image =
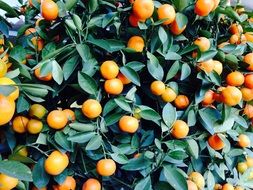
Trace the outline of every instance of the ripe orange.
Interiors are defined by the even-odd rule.
[[[248,74],[245,76],[244,85],[244,86],[248,88],[253,89],[253,74]]]
[[[37,51],[41,51],[43,49],[44,45],[44,40],[39,37],[33,37],[31,40],[32,43],[34,47]]]
[[[2,77],[1,79],[0,77],[0,85],[9,85],[13,86],[17,89],[15,90],[9,94],[8,98],[13,99],[11,100],[16,100],[19,96],[19,88],[16,86],[15,85],[17,84],[11,79],[6,77]]]
[[[250,104],[246,104],[244,108],[243,114],[245,114],[248,118],[252,119],[250,118],[253,118],[253,106]]]
[[[177,139],[185,138],[188,135],[189,131],[189,127],[184,121],[180,120],[176,120],[174,124],[172,126],[172,130],[171,132],[172,136],[176,138]]]
[[[100,67],[100,72],[103,77],[103,78],[108,79],[112,79],[116,78],[119,72],[119,68],[116,62],[112,61],[105,61],[105,63],[104,61]]]
[[[131,83],[131,79],[130,81],[126,76],[121,73],[119,73],[117,77],[117,78],[121,80],[121,82],[125,85]]]
[[[214,66],[213,70],[217,72],[218,75],[222,75],[221,74],[223,70],[223,66],[221,62],[216,60],[213,60],[213,64]]]
[[[202,99],[202,104],[205,105],[209,105],[213,103],[215,101],[214,96],[214,92],[212,90],[208,90],[205,94],[203,101]]]
[[[164,4],[160,6],[157,11],[158,17],[159,20],[166,19],[163,23],[163,25],[168,25],[172,23],[175,19],[176,17],[176,13],[174,7],[169,4]]]
[[[202,52],[203,52],[207,51],[210,47],[211,45],[209,39],[208,39],[205,37],[201,37],[197,38],[194,42],[194,43],[197,47],[198,45],[199,50]]]
[[[105,91],[109,94],[115,95],[119,95],[123,90],[123,84],[121,80],[117,78],[113,79],[110,79],[105,81],[104,86]]]
[[[64,182],[55,186],[53,186],[53,190],[75,190],[76,188],[76,183],[75,179],[71,176],[67,176]]]
[[[161,95],[162,100],[165,102],[171,102],[175,100],[177,96],[177,95],[174,90],[168,87],[168,88],[165,89],[165,90]]]
[[[124,132],[130,133],[134,133],[138,130],[139,124],[138,120],[134,117],[130,116],[123,116],[119,121],[119,128]]]
[[[131,26],[136,27],[138,26],[138,22],[145,22],[145,18],[144,20],[137,17],[136,17],[132,12],[129,17],[129,22]]]
[[[58,7],[56,3],[54,1],[50,0],[44,0],[41,5],[41,14],[44,19],[48,21],[50,21],[55,20],[58,16]]]
[[[248,147],[249,147],[251,142],[250,143],[250,138],[248,136],[244,134],[240,134],[238,137],[238,145],[243,148]]]
[[[64,109],[63,111],[65,114],[68,120],[68,121],[73,122],[74,122],[76,118],[75,115],[74,111],[73,111],[70,109]]]
[[[103,159],[99,160],[96,166],[96,170],[99,175],[104,176],[110,176],[114,174],[116,170],[116,166],[115,162],[111,159]]]
[[[230,86],[226,87],[226,88],[222,90],[221,94],[222,98],[222,101],[226,104],[230,106],[234,106],[238,104],[241,100],[242,98],[242,94],[240,90],[236,87],[232,86]]]
[[[0,95],[0,116],[1,114],[0,121],[0,126],[7,124],[12,118],[15,112],[15,102],[13,100],[6,97],[1,94]]]
[[[244,188],[240,186],[237,186],[233,189],[236,190],[244,190]]]
[[[249,54],[245,55],[243,61],[249,65],[247,68],[248,69],[246,70],[253,71],[253,53],[247,53]]]
[[[205,180],[203,176],[198,172],[192,172],[191,174],[190,172],[189,179],[195,183],[197,185],[198,189],[203,189],[205,185]]]
[[[139,36],[132,36],[128,41],[127,47],[132,49],[136,51],[137,52],[142,52],[144,48],[145,45],[144,42],[143,38]]]
[[[183,95],[178,95],[174,101],[174,103],[176,107],[176,108],[181,109],[186,109],[184,108],[188,107],[189,103],[189,100],[187,96]]]
[[[100,103],[96,100],[92,99],[89,99],[85,101],[82,105],[82,113],[87,117],[91,119],[97,118],[101,113],[102,112],[102,108]]]
[[[240,90],[242,94],[242,99],[245,101],[251,101],[253,98],[253,89],[251,89],[243,87],[243,88],[240,89]]]
[[[54,129],[60,129],[64,128],[67,124],[68,120],[65,113],[63,111],[59,110],[54,110],[50,112],[47,117],[47,122],[49,126],[50,127]]]
[[[154,9],[154,4],[153,0],[135,0],[133,4],[133,11],[134,15],[140,19],[145,20],[151,17],[153,13]]]
[[[42,119],[45,115],[47,111],[45,107],[39,104],[34,104],[30,107],[29,112],[29,116],[32,117],[40,119]]]
[[[214,189],[215,190],[221,190],[222,189],[222,185],[218,184],[215,184]]]
[[[193,182],[191,180],[187,180],[187,182],[188,190],[198,190],[197,185]]]
[[[97,179],[92,178],[88,179],[84,184],[83,183],[82,190],[101,190],[101,185],[100,183]]]
[[[230,26],[229,31],[231,34],[239,34],[243,33],[243,29],[241,25],[236,23],[234,23]]]
[[[226,81],[228,85],[233,86],[241,86],[244,82],[244,77],[242,73],[238,71],[234,71],[234,72],[229,73],[226,78]]]
[[[40,73],[40,68],[36,68],[38,69],[35,69],[34,73],[36,78],[42,81],[51,81],[53,78],[51,73],[49,73],[45,76],[41,76]]]
[[[220,0],[212,0],[214,1],[214,5],[212,9],[213,12],[218,6],[220,2]]]
[[[247,41],[249,42],[253,42],[253,32],[247,32],[244,34]],[[253,22],[253,21],[252,20],[252,22]]]
[[[219,150],[223,149],[225,145],[221,138],[216,134],[213,135],[208,138],[208,142],[209,146],[215,150]]]
[[[26,36],[36,33],[36,29],[34,28],[30,28],[26,29],[26,30],[24,34]]]
[[[45,187],[38,189],[38,188],[34,186],[33,185],[32,190],[47,190],[47,187]]]
[[[246,159],[246,163],[249,168],[253,167],[253,158],[251,157],[247,157]]]
[[[69,159],[67,155],[57,150],[56,150],[52,152],[45,161],[44,166],[46,172],[51,175],[58,175],[63,172],[66,167],[67,167],[69,163]]]
[[[214,69],[214,64],[212,59],[209,60],[201,62],[198,63],[198,68],[206,72],[207,73],[209,73],[213,71]]]
[[[196,4],[195,5],[194,11],[197,15],[202,16],[206,16],[211,12],[214,7],[214,5],[215,5],[213,0],[197,0]]]
[[[228,183],[227,183],[222,186],[222,190],[234,190],[234,189],[233,185],[232,185]]]
[[[150,91],[151,89],[152,94],[159,96],[163,94],[165,91],[165,84],[161,81],[153,81],[150,86]]]
[[[25,133],[27,130],[27,125],[29,121],[29,119],[23,116],[16,116],[13,120],[12,126],[13,130],[14,131],[18,133]]]
[[[248,167],[246,162],[240,162],[239,164],[238,162],[237,168],[238,172],[242,174],[248,169]]]
[[[240,44],[241,42],[241,38],[239,34],[233,34],[230,38],[229,40],[230,44]]]
[[[7,68],[8,70],[6,63],[4,62],[0,59],[0,78],[5,76],[7,72]]]
[[[43,123],[41,121],[34,119],[30,119],[28,123],[27,124],[27,131],[31,134],[36,134],[40,133],[43,127]]]
[[[186,29],[186,25],[185,25],[181,28],[180,29],[177,23],[176,19],[171,23],[170,28],[170,30],[172,34],[176,35],[180,35],[182,33],[184,33],[182,32]]]
[[[0,173],[0,190],[10,190],[16,187],[18,183],[18,179],[13,177],[11,177],[2,173]]]

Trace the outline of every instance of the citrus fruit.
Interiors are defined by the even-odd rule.
[[[28,155],[28,151],[27,147],[26,147],[22,145],[19,145],[15,147],[13,151],[17,154],[22,156],[27,157]]]
[[[177,95],[174,90],[168,87],[167,87],[163,93],[161,95],[162,100],[165,102],[171,102],[175,100],[177,96]]]
[[[143,38],[139,36],[133,36],[128,40],[127,47],[132,49],[136,51],[137,52],[142,52],[144,48],[145,45],[144,42]]]
[[[172,23],[175,19],[176,18],[176,14],[175,10],[173,6],[169,4],[164,4],[160,6],[157,11],[158,15],[158,18],[159,20],[166,19],[163,23],[163,25],[168,25]]]
[[[214,64],[212,59],[209,60],[201,62],[198,63],[198,68],[206,72],[207,73],[209,73],[213,71],[214,69]]]
[[[16,187],[18,183],[18,179],[13,177],[11,177],[2,173],[0,175],[0,190],[10,190]]]
[[[41,119],[44,117],[47,112],[46,108],[40,104],[35,104],[31,105],[31,106],[29,110],[29,116],[32,117],[36,118]]]
[[[53,190],[75,190],[76,188],[76,180],[71,176],[67,176],[63,183],[59,184],[55,186],[54,186]]]
[[[214,1],[214,5],[212,9],[213,12],[218,6],[220,2],[220,0],[212,0]]]
[[[54,110],[50,112],[47,117],[47,122],[49,126],[50,127],[54,129],[60,129],[64,128],[67,124],[68,120],[66,115],[63,111],[59,110]]]
[[[2,77],[1,79],[0,77],[0,85],[9,85],[13,86],[17,89],[15,90],[8,95],[9,98],[15,100],[19,97],[19,88],[16,86],[15,85],[17,84],[11,79],[6,77]]]
[[[24,34],[26,36],[33,34],[36,35],[33,33],[36,33],[36,29],[34,28],[30,28],[26,29],[26,30]]]
[[[239,34],[243,33],[243,29],[241,25],[236,23],[234,23],[230,26],[229,31],[231,34]]]
[[[121,80],[117,78],[113,79],[110,79],[105,81],[104,86],[105,91],[109,94],[116,95],[122,94],[121,93],[123,90],[123,84]]]
[[[31,134],[36,134],[40,133],[43,127],[43,123],[41,121],[34,119],[30,119],[28,123],[27,124],[27,131]]]
[[[181,109],[186,109],[184,108],[188,107],[189,103],[189,100],[187,96],[183,95],[178,95],[174,101],[174,103],[176,107],[176,108]]]
[[[100,72],[103,77],[103,78],[108,79],[112,79],[116,78],[119,72],[119,68],[116,62],[112,61],[105,61],[105,63],[104,61],[100,67]]]
[[[237,168],[238,172],[242,174],[248,169],[248,167],[246,162],[240,162],[239,164],[238,162]]]
[[[249,42],[253,42],[253,32],[247,32],[244,34],[247,41]]]
[[[101,114],[102,110],[101,104],[96,100],[92,99],[89,99],[85,101],[82,105],[82,113],[87,117],[91,119],[93,119],[97,117]]]
[[[145,20],[151,17],[153,13],[154,9],[154,4],[153,0],[135,0],[133,4],[133,11],[134,15],[140,19]]]
[[[253,89],[253,74],[248,74],[245,76],[244,85],[244,86],[248,88]]]
[[[137,17],[136,17],[132,12],[129,17],[129,22],[131,26],[136,27],[138,26],[138,22],[145,22],[145,18],[144,20]]]
[[[213,9],[215,5],[213,0],[197,0],[195,4],[194,11],[197,15],[202,16],[207,16]]]
[[[223,66],[221,62],[216,60],[213,60],[213,66],[214,64],[213,70],[216,71],[217,74],[220,75],[221,75],[221,74],[223,70]]]
[[[230,106],[234,106],[238,104],[241,100],[242,99],[242,95],[241,91],[237,88],[233,86],[230,86],[226,87],[226,88],[222,90],[221,95],[222,97],[222,101],[226,104]]]
[[[253,89],[251,89],[243,87],[243,88],[240,89],[240,90],[242,94],[242,99],[245,101],[251,101],[253,98]]]
[[[251,142],[250,143],[250,138],[248,136],[244,134],[240,134],[238,137],[238,145],[243,148],[248,147],[249,147]]]
[[[130,81],[126,76],[121,73],[119,73],[117,77],[117,78],[121,80],[121,82],[125,85],[131,83],[131,79]]]
[[[180,120],[176,120],[174,124],[172,126],[172,130],[171,132],[172,136],[176,138],[177,139],[185,138],[188,135],[189,131],[189,127],[184,121]]]
[[[247,70],[252,71],[253,71],[253,53],[249,53],[245,55],[243,61],[248,64]]]
[[[200,37],[198,38],[194,41],[194,43],[197,47],[198,45],[198,47],[201,52],[205,52],[205,51],[209,50],[209,49],[211,45],[209,39],[208,39],[205,37]]]
[[[43,49],[44,45],[44,40],[39,37],[33,37],[31,40],[31,41],[33,45],[36,50],[37,51],[41,51]]]
[[[38,69],[35,69],[34,73],[36,78],[42,81],[51,81],[53,78],[51,73],[49,73],[45,76],[41,76],[40,72],[40,68],[36,68]]]
[[[196,184],[192,181],[191,180],[187,180],[187,185],[188,189],[186,190],[198,190],[198,188]]]
[[[246,163],[249,168],[253,167],[253,158],[251,157],[247,157],[246,159]]]
[[[179,35],[184,32],[185,28],[186,30],[186,25],[184,25],[181,29],[179,26],[176,20],[176,19],[171,23],[170,28],[171,33],[175,35]]]
[[[203,176],[198,172],[193,172],[189,174],[188,178],[192,181],[197,185],[198,189],[203,189],[205,185],[205,180]]]
[[[56,3],[54,1],[50,0],[43,0],[43,2],[41,4],[41,14],[44,19],[48,21],[50,21],[55,20],[58,16],[58,7]]]
[[[223,149],[225,145],[222,139],[216,134],[213,135],[208,138],[208,142],[209,146],[215,150],[219,150]]]
[[[110,176],[114,174],[116,170],[116,166],[115,162],[111,159],[103,159],[99,160],[96,166],[96,170],[99,175],[104,176]]]
[[[73,111],[70,109],[64,109],[63,111],[65,114],[68,120],[68,121],[73,122],[74,122],[76,118],[75,115],[74,111]]]
[[[211,90],[209,90],[205,93],[204,98],[202,101],[203,106],[204,105],[210,105],[211,104],[215,101],[214,96],[214,92]]]
[[[83,183],[82,190],[101,190],[101,185],[100,183],[97,179],[92,178],[88,179],[84,184]]]
[[[151,89],[152,94],[159,96],[163,94],[165,91],[165,84],[161,81],[153,81],[150,86],[150,91]]]
[[[249,119],[253,118],[253,105],[249,104],[246,104],[244,108],[243,113],[244,114],[249,118],[251,118]]]
[[[138,120],[134,117],[130,116],[124,116],[120,118],[119,123],[119,127],[121,130],[121,131],[129,133],[134,133],[138,130],[139,124]]]
[[[30,120],[26,117],[22,116],[17,116],[13,119],[12,124],[13,131],[14,131],[18,133],[25,133],[27,130],[27,125],[29,121]]]
[[[228,85],[233,86],[241,86],[244,82],[244,78],[243,74],[238,71],[234,71],[234,72],[229,73],[226,78],[226,81]]]
[[[240,186],[237,186],[233,189],[236,190],[244,190],[244,188]]]
[[[0,121],[0,126],[7,124],[12,118],[15,112],[15,102],[13,100],[6,97],[1,94],[0,95],[0,116],[1,114]]]
[[[222,190],[234,190],[234,189],[233,185],[232,185],[228,183],[227,183],[222,186]]]
[[[5,62],[0,59],[0,78],[5,76],[7,72],[7,66]]]

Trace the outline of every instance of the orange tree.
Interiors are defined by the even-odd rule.
[[[253,154],[252,150],[253,138],[252,128],[253,108],[253,52],[253,14],[238,4],[232,8],[226,0],[177,0],[163,1],[141,0],[130,1],[94,0],[57,0],[30,0],[18,8],[13,8],[0,0],[0,7],[6,11],[6,17],[24,16],[26,22],[20,28],[15,39],[8,39],[9,23],[2,16],[0,22],[0,135],[1,139],[0,150],[0,190],[16,188],[21,189],[77,189],[90,190],[111,189],[157,190],[172,189],[180,190],[215,189],[253,189]]]

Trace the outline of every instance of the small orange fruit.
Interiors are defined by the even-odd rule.
[[[89,99],[85,101],[82,105],[82,113],[87,117],[91,119],[97,118],[101,113],[102,112],[102,108],[100,103],[96,100],[92,99]]]
[[[215,184],[214,189],[215,190],[221,190],[222,189],[222,185],[218,184]]]
[[[117,78],[121,80],[124,85],[131,83],[131,79],[130,81],[126,76],[121,73],[119,73],[117,77]]]
[[[225,47],[225,46],[231,44],[228,42],[223,42],[217,46],[219,47],[217,48],[221,49]]]
[[[244,85],[244,86],[248,88],[253,89],[253,74],[248,74],[245,76]]]
[[[58,175],[63,172],[66,167],[67,167],[69,163],[69,159],[67,155],[57,150],[56,150],[52,152],[45,161],[44,166],[46,172],[51,175]]]
[[[217,74],[220,75],[221,75],[221,74],[223,70],[223,66],[221,62],[216,60],[213,60],[213,64],[214,66],[213,70],[216,71]]]
[[[241,86],[244,82],[244,77],[242,73],[238,71],[234,71],[234,72],[229,73],[226,78],[226,81],[228,85],[233,86]]]
[[[29,121],[29,119],[23,116],[16,116],[13,120],[12,126],[13,130],[14,131],[18,133],[25,133],[27,130],[27,125]]]
[[[123,90],[123,84],[121,80],[117,78],[113,79],[110,79],[105,81],[104,86],[105,91],[109,94],[116,95],[122,94],[121,93]]]
[[[215,5],[213,0],[197,0],[197,1],[195,5],[194,11],[197,15],[202,16],[206,16],[211,12]]]
[[[104,176],[110,176],[114,174],[116,170],[116,166],[115,162],[111,159],[103,159],[99,160],[96,166],[96,170],[99,175]]]
[[[240,186],[237,186],[233,189],[236,190],[244,190],[244,188]]]
[[[216,134],[213,135],[208,138],[208,142],[209,146],[215,150],[219,150],[223,149],[225,145],[222,139]]]
[[[9,85],[13,86],[17,89],[15,90],[8,95],[8,99],[9,98],[13,100],[16,100],[19,96],[19,88],[16,86],[15,85],[17,84],[11,79],[6,77],[2,77],[1,79],[0,77],[0,85]]]
[[[33,186],[32,189],[33,190],[47,190],[47,187],[40,188],[38,189],[37,187]]]
[[[230,26],[229,31],[231,34],[239,34],[243,33],[243,29],[241,25],[239,24],[234,23]]]
[[[54,1],[50,0],[44,0],[41,5],[41,14],[42,16],[45,20],[50,21],[55,20],[58,16],[58,6]]]
[[[101,190],[101,185],[100,183],[97,179],[92,178],[88,179],[84,184],[83,183],[82,190]]]
[[[176,17],[176,13],[174,7],[169,4],[164,4],[160,6],[157,11],[158,15],[158,18],[159,20],[166,19],[163,23],[163,25],[168,25],[172,23],[175,19]]]
[[[100,72],[103,77],[103,78],[108,79],[112,79],[116,78],[119,72],[119,68],[116,62],[112,61],[105,61],[105,63],[104,61],[100,67]]]
[[[176,138],[176,139],[180,139],[184,138],[188,135],[189,131],[189,127],[184,121],[180,120],[176,120],[174,124],[172,126],[172,130],[171,132],[172,136]]]
[[[212,9],[213,12],[218,6],[220,2],[220,0],[212,0],[214,1],[214,5]]]
[[[253,105],[249,104],[246,104],[244,108],[243,114],[245,114],[249,119],[253,118]]]
[[[6,97],[1,94],[0,95],[0,116],[1,114],[0,121],[0,126],[7,124],[12,118],[15,112],[15,104],[14,100],[11,99]]]
[[[213,71],[214,69],[214,64],[212,59],[209,60],[201,62],[198,63],[198,69],[200,69],[206,72],[207,73],[209,73]]]
[[[138,26],[138,22],[145,22],[145,18],[144,20],[140,19],[133,14],[131,13],[129,17],[129,22],[131,26],[136,27]]]
[[[222,186],[222,190],[234,190],[234,189],[233,185],[232,185],[228,183],[227,183]]]
[[[57,185],[53,187],[53,190],[75,190],[76,188],[76,180],[71,176],[67,176],[63,183]]]
[[[132,49],[136,51],[137,52],[142,52],[144,48],[145,45],[144,42],[143,38],[139,36],[132,36],[129,40],[127,46],[127,47]]]
[[[8,69],[6,63],[2,61],[1,60],[0,58],[0,78],[5,76],[7,72]]]
[[[241,91],[237,88],[233,86],[230,86],[226,87],[226,88],[222,90],[221,95],[222,97],[222,101],[226,104],[230,106],[234,106],[238,104],[241,100],[242,99],[242,95]]]
[[[60,129],[64,128],[67,124],[68,120],[65,113],[63,111],[59,110],[54,110],[50,112],[47,117],[47,122],[49,126],[50,127],[54,129]]]
[[[18,179],[13,177],[11,177],[2,173],[0,173],[0,190],[10,190],[14,188],[18,185]]]
[[[242,99],[245,101],[249,101],[253,100],[253,89],[251,89],[243,87],[243,88],[240,89],[240,90],[242,94]]]
[[[248,167],[246,162],[240,162],[239,164],[238,162],[237,168],[238,172],[242,174],[248,169]]]
[[[44,45],[44,40],[39,37],[33,37],[31,40],[32,43],[34,47],[37,51],[41,51],[43,49]]]
[[[246,39],[248,42],[252,42],[253,44],[253,32],[247,32],[244,34]],[[253,23],[253,20],[252,21]]]
[[[154,4],[153,0],[135,0],[133,4],[133,11],[134,15],[140,19],[145,20],[151,17],[153,13],[154,9]]]
[[[208,90],[205,94],[203,101],[202,99],[202,104],[205,105],[209,105],[213,103],[215,101],[214,96],[214,92],[212,90]]]
[[[68,119],[68,121],[73,122],[74,122],[76,118],[75,115],[74,111],[73,111],[70,109],[64,109],[63,111],[67,117]]]
[[[250,138],[248,136],[244,134],[240,134],[238,137],[238,145],[243,148],[248,147],[249,147],[251,142],[250,143]]]
[[[181,109],[186,109],[184,108],[188,107],[189,103],[189,100],[187,96],[183,95],[178,95],[174,101],[174,103],[176,107],[176,108]]]
[[[30,119],[28,123],[27,124],[27,131],[31,134],[36,134],[40,133],[43,127],[43,123],[41,121],[34,119]]]
[[[24,34],[26,36],[36,33],[36,29],[34,28],[30,28],[26,29],[26,30]]]
[[[161,95],[162,100],[165,102],[172,102],[176,99],[177,95],[174,90],[168,87],[168,88],[165,89],[165,90]]]
[[[203,176],[198,172],[193,172],[189,174],[189,179],[192,181],[197,185],[198,189],[203,189],[205,185],[205,180]]]
[[[187,180],[187,185],[188,189],[186,190],[198,190],[198,188],[196,184],[192,181],[191,180]]]
[[[30,107],[29,111],[29,115],[30,117],[34,117],[40,119],[42,119],[45,115],[47,112],[46,108],[40,104],[34,104]]]
[[[253,71],[253,53],[247,53],[249,54],[245,55],[243,61],[249,65],[247,68],[248,69],[246,70]]]
[[[240,44],[241,42],[240,35],[238,34],[233,34],[230,38],[229,40],[230,44]]]
[[[153,81],[150,86],[150,91],[151,89],[152,94],[159,96],[163,94],[165,91],[165,84],[161,81]]]
[[[247,157],[246,159],[246,163],[249,168],[253,167],[253,158],[251,157]]]
[[[40,73],[40,68],[36,68],[38,69],[35,69],[34,73],[36,78],[42,81],[51,81],[53,78],[51,73],[49,73],[45,76],[41,76]]]
[[[194,43],[197,47],[198,45],[199,50],[202,52],[203,52],[207,51],[210,47],[211,45],[209,39],[208,39],[205,37],[201,37],[197,38],[194,42]]]
[[[134,133],[138,130],[139,124],[138,120],[134,117],[130,116],[123,116],[119,121],[119,128],[124,132],[130,133]]]
[[[171,23],[170,28],[170,30],[172,34],[176,35],[180,35],[182,33],[184,33],[182,32],[186,29],[186,25],[185,25],[181,28],[179,28],[178,24],[176,20],[176,19]]]

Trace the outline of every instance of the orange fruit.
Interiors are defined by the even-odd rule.
[[[32,190],[47,190],[47,187],[45,187],[38,189],[38,188],[34,186],[33,185]]]
[[[240,134],[238,137],[238,145],[243,148],[248,147],[249,147],[251,142],[250,143],[250,138],[248,136],[244,134]]]
[[[137,158],[136,159],[140,157],[141,155],[141,153],[138,153],[134,154],[133,158]]]
[[[226,104],[230,106],[234,106],[238,104],[241,100],[242,99],[242,95],[241,91],[237,88],[233,86],[229,86],[224,89],[223,89],[221,93],[222,101]]]
[[[14,188],[18,185],[18,179],[13,177],[11,177],[2,173],[0,173],[0,190],[10,190]]]
[[[145,22],[145,19],[141,19],[137,17],[132,13],[131,13],[129,17],[129,22],[131,26],[136,27],[138,26],[138,22]]]
[[[26,36],[36,33],[36,29],[34,28],[30,28],[26,29],[26,30],[24,34]]]
[[[100,72],[103,77],[103,78],[108,79],[112,79],[116,78],[119,72],[119,68],[116,62],[112,61],[105,61],[105,63],[104,61],[100,67]]]
[[[39,104],[35,104],[31,105],[31,106],[29,110],[29,116],[32,117],[40,119],[42,119],[45,115],[47,111],[45,107]]]
[[[213,103],[215,101],[214,96],[214,92],[212,90],[208,90],[205,94],[203,101],[202,99],[202,104],[205,105],[209,105]]]
[[[251,89],[243,87],[243,88],[240,89],[240,90],[242,94],[242,99],[245,101],[251,101],[253,98],[253,89]]]
[[[31,40],[31,41],[34,46],[34,47],[37,51],[41,51],[43,49],[44,45],[44,40],[39,37],[33,37]]]
[[[158,17],[159,20],[166,19],[163,23],[163,25],[168,25],[172,23],[175,19],[176,17],[176,13],[174,7],[169,4],[164,4],[160,6],[157,11]]]
[[[222,185],[218,184],[215,184],[214,189],[215,190],[221,190],[222,189]]]
[[[198,38],[194,41],[194,43],[197,47],[198,45],[198,47],[201,52],[205,52],[205,51],[209,50],[209,49],[211,45],[209,39],[208,39],[205,37],[200,37]]]
[[[54,110],[50,112],[47,117],[47,122],[49,126],[50,127],[54,129],[61,129],[65,127],[67,125],[68,119],[66,115],[63,111],[59,110]]]
[[[214,5],[212,9],[213,12],[218,6],[220,2],[220,0],[212,0],[214,1]]]
[[[36,134],[40,133],[43,127],[43,123],[41,121],[34,119],[30,119],[28,123],[27,124],[27,131],[31,134]]]
[[[239,7],[241,8],[236,8],[236,12],[240,15],[244,12],[245,12],[245,8],[243,7]]]
[[[67,167],[69,163],[69,159],[67,155],[57,150],[56,150],[52,152],[45,161],[44,166],[46,172],[51,175],[58,175],[63,172],[66,167]]]
[[[238,172],[242,174],[248,169],[248,167],[246,162],[240,162],[239,164],[238,162],[237,168]]]
[[[65,114],[68,120],[68,121],[73,122],[74,122],[76,118],[75,115],[74,111],[73,111],[70,109],[64,109],[63,111]]]
[[[253,74],[248,74],[245,76],[244,85],[244,86],[248,88],[253,89]]]
[[[91,119],[97,118],[101,113],[102,112],[102,108],[100,103],[96,100],[92,99],[89,99],[85,101],[82,105],[82,113],[87,117]]]
[[[184,108],[188,107],[189,103],[189,100],[187,96],[183,95],[178,95],[174,101],[174,103],[176,107],[176,108],[181,109],[186,109]]]
[[[213,70],[216,71],[217,74],[220,75],[221,75],[221,74],[223,70],[223,66],[221,62],[216,60],[213,60],[213,66],[214,64]]]
[[[232,185],[228,183],[227,183],[222,186],[222,190],[234,190],[234,189],[233,185]]]
[[[253,158],[251,157],[247,157],[246,159],[246,163],[249,168],[253,167]]]
[[[151,17],[153,13],[154,9],[154,4],[153,0],[135,0],[133,4],[133,11],[134,15],[140,19],[145,20]]]
[[[136,51],[137,52],[142,52],[144,48],[145,45],[144,42],[143,38],[139,36],[132,36],[128,41],[127,47],[132,49]]]
[[[193,182],[191,180],[187,180],[187,184],[188,190],[198,190],[197,185]]]
[[[177,23],[176,19],[171,23],[170,28],[170,30],[172,34],[176,35],[180,35],[182,33],[184,33],[182,32],[186,29],[186,25],[185,25],[181,28],[180,29]]]
[[[96,170],[99,175],[104,176],[110,176],[114,174],[116,170],[116,166],[115,162],[111,159],[103,159],[99,160],[96,166]]]
[[[40,73],[40,68],[36,68],[38,69],[35,69],[34,73],[36,78],[42,81],[51,81],[53,78],[51,73],[49,73],[45,76],[41,76]]]
[[[246,104],[244,108],[243,114],[245,114],[248,118],[252,119],[250,118],[253,118],[253,106],[250,104]]]
[[[150,86],[150,89],[152,93],[153,94],[157,96],[158,96],[162,95],[165,91],[165,84],[161,81],[153,81]]]
[[[208,138],[208,142],[209,146],[215,150],[219,150],[223,149],[225,145],[221,138],[216,134],[213,135]]]
[[[12,118],[15,112],[15,102],[13,100],[6,97],[1,94],[0,95],[0,116],[1,114],[0,121],[0,126],[7,124]]]
[[[233,189],[236,190],[244,190],[244,188],[240,186],[237,186]]]
[[[123,90],[123,84],[121,80],[117,78],[113,79],[110,79],[105,81],[104,86],[105,91],[109,94],[115,95],[119,95]]]
[[[231,44],[228,42],[223,42],[217,46],[219,47],[217,48],[221,49],[225,47],[225,46]]]
[[[246,70],[253,71],[253,53],[247,53],[249,54],[245,55],[243,61],[249,65],[247,68],[248,69]]]
[[[25,133],[27,130],[27,125],[29,121],[30,120],[26,117],[22,116],[16,116],[13,120],[12,125],[13,131],[17,132],[18,133]]]
[[[239,34],[243,33],[243,29],[241,25],[236,23],[234,23],[230,26],[229,31],[231,34]]]
[[[88,179],[84,184],[83,183],[82,190],[101,190],[101,185],[100,183],[97,179],[92,178]]]
[[[53,190],[75,190],[76,188],[76,183],[75,179],[71,176],[67,176],[63,183],[57,185],[53,187]]]
[[[198,172],[192,172],[191,174],[190,172],[189,179],[195,183],[197,185],[198,189],[203,189],[205,185],[205,180],[203,176]]]
[[[9,85],[13,86],[17,89],[15,90],[8,95],[8,99],[9,98],[13,100],[16,100],[19,96],[19,88],[16,86],[15,85],[17,84],[11,79],[6,77],[2,77],[1,79],[0,77],[0,85]]]
[[[235,71],[230,73],[229,73],[226,78],[226,81],[228,85],[233,86],[241,86],[244,82],[244,77],[242,73],[237,71]]]
[[[214,69],[214,64],[212,59],[209,60],[201,62],[198,63],[198,69],[205,71],[207,73],[209,73],[213,71]]]
[[[176,120],[174,124],[172,126],[172,130],[171,132],[172,136],[176,138],[177,139],[185,138],[188,135],[189,131],[189,127],[184,121],[180,120]]]
[[[139,124],[138,120],[134,117],[130,116],[123,116],[119,121],[119,127],[121,130],[121,131],[129,133],[134,133],[138,130]]]
[[[253,32],[247,32],[244,34],[246,39],[248,42],[252,42],[253,44]],[[252,22],[253,22],[253,21],[252,20]]]
[[[241,42],[241,38],[239,34],[233,34],[230,38],[229,40],[230,44],[240,44]]]
[[[195,3],[194,11],[197,15],[202,16],[206,16],[211,12],[215,5],[213,0],[197,0],[196,5]]]
[[[45,20],[50,21],[55,20],[58,16],[58,6],[54,1],[50,0],[44,0],[41,5],[41,14],[42,16]]]
[[[121,73],[119,73],[117,77],[117,78],[121,80],[121,82],[125,85],[131,83],[131,79],[130,81],[126,76]]]
[[[171,102],[175,100],[177,96],[177,95],[174,90],[168,87],[168,88],[165,89],[165,90],[161,95],[162,100],[165,102]]]
[[[1,60],[0,58],[0,78],[5,76],[7,72],[7,68],[8,70],[6,63],[2,61]]]

